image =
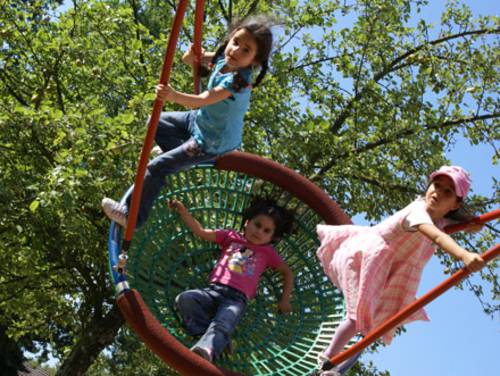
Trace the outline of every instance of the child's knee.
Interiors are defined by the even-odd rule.
[[[177,295],[175,299],[175,304],[177,308],[179,311],[184,312],[188,312],[195,308],[196,307],[200,306],[199,300],[197,299],[198,295],[195,290],[187,290],[189,291],[184,291]]]
[[[176,296],[175,301],[175,306],[181,311],[192,304],[193,300],[189,293],[185,291]]]

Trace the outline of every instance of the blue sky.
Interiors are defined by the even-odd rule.
[[[391,376],[472,376],[496,376],[500,374],[500,316],[492,318],[485,315],[476,297],[469,291],[452,289],[428,305],[427,311],[431,319],[431,322],[416,322],[406,326],[407,332],[396,338],[390,346],[380,350],[378,354],[362,356],[364,360],[372,360],[379,369],[391,371]],[[500,177],[500,165],[491,166],[492,147],[485,145],[472,146],[463,139],[458,141],[452,150],[447,155],[453,164],[461,165],[471,173],[474,193],[492,196],[492,176]],[[418,293],[419,297],[447,278],[437,258],[433,258],[424,271],[422,282]],[[500,3],[486,0],[468,0],[464,2],[469,5],[475,15],[499,15]],[[439,24],[439,17],[445,1],[432,0],[421,17]],[[481,280],[473,275],[471,279],[477,283]]]

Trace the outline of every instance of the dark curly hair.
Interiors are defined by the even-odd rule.
[[[217,50],[210,64],[215,65],[220,58],[224,55],[224,51],[229,41],[236,32],[242,29],[244,29],[252,35],[256,42],[257,48],[255,60],[260,66],[260,71],[254,83],[250,83],[245,80],[240,72],[236,70],[233,85],[235,90],[239,91],[244,88],[250,86],[255,87],[259,85],[267,72],[268,68],[268,62],[272,48],[273,40],[273,36],[271,30],[271,22],[269,18],[263,15],[248,17],[231,25],[228,34]],[[207,76],[209,71],[203,68],[200,75]]]
[[[293,232],[295,223],[294,212],[280,205],[273,198],[254,196],[250,204],[242,213],[243,219],[243,223],[260,215],[265,215],[269,217],[273,220],[275,226],[275,230],[272,238],[273,242],[281,239],[283,236]]]

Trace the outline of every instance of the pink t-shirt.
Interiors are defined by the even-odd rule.
[[[216,243],[221,247],[221,255],[209,278],[210,283],[217,283],[229,286],[243,292],[249,300],[255,296],[259,280],[261,275],[268,267],[273,268],[279,267],[284,261],[270,244],[262,245],[255,245],[248,242],[243,235],[233,230],[216,230]]]

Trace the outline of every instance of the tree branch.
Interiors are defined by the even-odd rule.
[[[364,182],[371,185],[382,189],[391,190],[397,190],[405,193],[414,194],[419,194],[420,190],[414,188],[416,187],[411,187],[399,184],[389,184],[385,182],[382,185],[380,179],[372,178],[365,175],[349,174],[344,177],[349,178]]]
[[[494,113],[492,114],[485,114],[477,116],[474,116],[447,121],[441,123],[424,125],[422,129],[410,128],[412,129],[403,129],[387,137],[384,137],[376,141],[365,144],[357,148],[350,150],[348,150],[333,158],[318,171],[311,179],[313,181],[321,177],[341,159],[348,157],[352,155],[356,155],[396,141],[414,135],[420,130],[429,131],[445,128],[448,128],[465,123],[481,121],[500,117],[500,113]]]
[[[372,81],[376,83],[384,77],[402,67],[407,66],[407,64],[400,64],[402,61],[429,46],[434,46],[451,40],[473,35],[494,34],[500,33],[500,28],[492,29],[484,28],[486,29],[481,29],[472,31],[449,35],[418,46],[395,58],[385,69],[378,73],[374,74]],[[329,129],[334,133],[337,133],[347,118],[351,116],[351,111],[353,108],[355,103],[361,99],[365,94],[367,92],[368,86],[366,86],[348,102],[346,106]]]
[[[11,86],[7,80],[6,73],[4,69],[0,69],[0,78],[5,85],[8,91],[20,104],[24,106],[28,106],[28,103],[24,100],[22,96],[18,95],[17,93]]]
[[[223,15],[223,16],[228,24],[230,23],[230,18],[224,6],[224,5],[221,0],[218,0],[219,6]]]

